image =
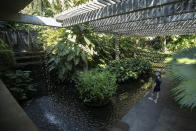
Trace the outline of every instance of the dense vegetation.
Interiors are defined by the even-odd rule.
[[[131,79],[136,79],[140,78],[144,75],[151,73],[152,69],[152,64],[144,59],[137,58],[133,58],[131,59],[114,60],[109,62],[108,65],[106,65],[105,69],[109,71],[116,76],[118,84],[119,83],[121,83]]]
[[[1,72],[0,74],[0,78],[4,81],[8,88],[12,93],[15,98],[20,102],[21,102],[30,98],[32,98],[32,97],[35,93],[37,91],[35,87],[33,86],[32,82],[32,78],[30,76],[30,71],[25,71],[17,70],[14,72],[15,71],[5,72]]]
[[[13,68],[15,64],[15,61],[13,52],[9,46],[4,41],[0,39],[0,71],[4,71],[4,70]]]
[[[79,74],[77,82],[77,86],[79,90],[81,99],[86,103],[91,103],[102,104],[106,102],[115,94],[116,88],[116,79],[114,75],[113,75],[108,71],[100,71],[96,69],[94,69],[87,72],[88,73],[80,72]]]
[[[0,38],[0,79],[2,79],[4,81],[8,88],[12,93],[15,98],[20,102],[27,99],[32,97],[36,90],[33,86],[32,84],[32,80],[30,76],[30,72],[28,71],[15,70],[15,61],[14,54],[10,47],[2,40]]]
[[[86,24],[76,25],[72,27],[60,29],[30,25],[24,25],[12,23],[6,23],[0,27],[5,29],[9,28],[19,30],[34,31],[39,32],[39,37],[34,40],[42,46],[46,54],[48,71],[59,78],[57,80],[64,84],[68,81],[74,82],[74,80],[79,80],[77,85],[84,88],[79,88],[82,99],[87,102],[94,101],[103,100],[103,94],[109,90],[112,90],[111,94],[105,93],[110,97],[114,94],[116,85],[114,83],[110,83],[111,87],[106,83],[108,79],[112,79],[113,82],[115,78],[118,84],[131,79],[138,79],[152,72],[152,65],[158,63],[162,63],[167,56],[180,50],[196,46],[196,35],[173,36],[145,37],[135,37],[119,36],[119,51],[115,50],[116,43],[115,42],[115,36],[113,35],[97,34],[93,32],[93,29]],[[35,0],[23,10],[22,13],[34,15],[48,16],[51,17],[67,9],[78,5],[87,2],[88,0]],[[177,100],[179,100],[182,105],[194,107],[193,101],[195,100],[195,97],[187,97],[190,92],[193,93],[193,88],[194,82],[193,78],[189,79],[184,79],[190,75],[186,74],[182,83],[174,90]],[[188,64],[181,64],[176,60],[182,56],[175,54],[170,64],[170,72],[177,78],[181,80],[183,75],[177,73],[184,73],[189,72],[192,74],[195,70],[194,65]],[[0,54],[1,60],[8,59],[14,64],[13,53],[7,45],[0,39]],[[26,96],[28,89],[32,90],[31,85],[29,88],[30,83],[23,83],[28,88],[19,87],[19,91],[16,91],[16,95],[20,92],[24,93],[20,97]],[[11,78],[20,79],[23,75],[26,80],[27,72],[18,72],[6,76]],[[98,66],[102,66],[101,70],[91,70]],[[99,87],[95,84],[97,80],[101,81]],[[178,54],[187,55],[188,51],[186,52],[180,52]],[[92,91],[92,86],[96,86],[96,92]],[[108,88],[101,91],[100,88],[104,86]],[[190,79],[190,84],[189,88],[183,88],[187,86]],[[116,54],[119,54],[119,60],[116,59]],[[86,90],[91,92],[87,96]],[[192,61],[196,60],[190,55],[187,56],[191,56]],[[78,77],[77,73],[83,71]],[[186,68],[187,65],[192,68]],[[20,83],[16,83],[19,85],[24,85]],[[7,54],[5,59],[4,54]],[[191,72],[186,70],[191,69]],[[12,65],[11,63],[6,65]],[[93,95],[90,94],[93,92]]]

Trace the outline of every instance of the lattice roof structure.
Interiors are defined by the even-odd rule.
[[[196,0],[125,0],[121,2],[113,0],[107,0],[104,4],[103,0],[94,0],[94,1],[66,11],[56,16],[55,17],[57,21],[62,22],[64,27],[71,26],[77,24],[84,23],[88,23],[94,28],[96,32],[103,33],[108,33],[121,35],[138,36],[162,36],[171,35],[176,34],[174,35],[179,35],[196,34]]]

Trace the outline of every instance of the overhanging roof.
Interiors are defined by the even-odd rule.
[[[34,0],[1,0],[0,3],[0,13],[13,14],[17,13],[23,9],[32,1]]]
[[[109,33],[122,35],[141,36],[147,36],[168,35],[177,34],[181,35],[188,34],[196,34],[196,0],[126,0],[126,1],[114,3],[114,4],[107,5],[94,9],[86,10],[88,5],[83,5],[83,11],[76,13],[81,7],[74,8],[58,15],[56,17],[57,20],[63,22],[63,27],[71,26],[76,24],[89,22],[91,26],[94,27],[96,32],[105,33]]]
[[[1,0],[0,3],[0,21],[8,21],[21,23],[28,24],[33,24],[38,25],[49,26],[62,27],[62,24],[58,22],[56,22],[56,20],[57,19],[44,17],[38,16],[29,15],[18,13],[27,6],[32,0]]]

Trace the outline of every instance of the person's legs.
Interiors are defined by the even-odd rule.
[[[153,101],[154,93],[154,89],[152,93],[151,92],[151,97],[148,97],[148,99]]]
[[[155,98],[154,102],[157,103],[159,96],[159,92],[156,92],[156,100]]]

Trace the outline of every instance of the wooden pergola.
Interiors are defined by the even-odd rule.
[[[103,2],[103,0],[93,0],[95,1],[71,9],[61,13],[55,16],[55,18],[58,22],[63,23],[63,27],[65,27],[83,23],[88,23],[94,28],[96,32],[101,33],[107,33],[120,35],[139,36],[158,36],[175,35],[179,35],[196,34],[196,0],[125,0],[121,2],[114,0],[108,0]]]
[[[177,35],[196,34],[196,0],[120,0],[94,0],[85,4],[73,8],[59,14],[52,18],[22,14],[21,15],[20,11],[33,0],[15,0],[14,2],[10,0],[2,0],[0,7],[0,21],[11,21],[29,24],[43,25],[47,26],[66,27],[78,24],[85,23],[89,23],[95,30],[95,32],[102,33],[107,33],[119,35],[140,36],[156,36]]]

